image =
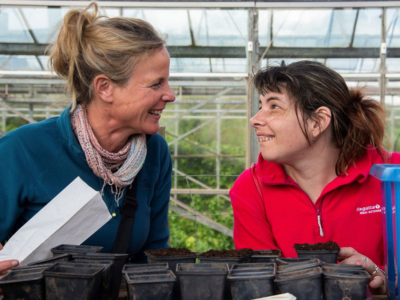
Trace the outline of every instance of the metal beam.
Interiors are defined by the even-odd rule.
[[[7,110],[18,116],[27,121],[30,123],[36,123],[36,121],[28,117],[27,117],[21,113],[17,111],[3,102],[0,102],[0,106],[4,107]]]
[[[315,48],[297,47],[275,47],[271,46],[265,56],[265,58],[378,58],[380,55],[380,48],[365,48],[359,47],[355,48],[343,47],[319,47]],[[246,47],[240,47],[195,46],[194,46],[168,46],[171,57],[178,58],[246,58]],[[48,44],[16,43],[0,43],[0,55],[43,55]],[[400,48],[389,48],[387,52],[387,57],[400,57]],[[263,53],[266,47],[260,47],[258,52]]]
[[[345,1],[332,1],[312,0],[306,1],[290,0],[282,1],[260,0],[237,0],[201,1],[191,0],[181,1],[177,0],[173,1],[156,0],[148,1],[111,1],[99,0],[99,7],[125,7],[148,8],[229,8],[233,9],[248,8],[264,8],[285,9],[289,9],[320,8],[342,8],[393,7],[399,7],[399,1],[393,1],[359,0]],[[13,0],[1,0],[0,5],[23,6],[53,6],[70,7],[72,6],[85,7],[91,3],[90,1],[51,1]]]

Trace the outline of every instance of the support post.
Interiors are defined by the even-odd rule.
[[[259,56],[259,47],[258,24],[258,10],[254,8],[249,9],[248,36],[248,43],[246,51],[247,55],[248,76],[247,95],[247,140],[246,163],[246,168],[250,167],[251,163],[257,161],[258,156],[259,152],[259,148],[257,138],[254,130],[250,124],[250,118],[256,114],[258,110],[258,96],[252,83],[253,74],[254,74],[258,71],[260,67]]]

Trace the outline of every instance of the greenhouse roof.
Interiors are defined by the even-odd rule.
[[[342,72],[379,72],[380,55],[382,32],[382,9],[386,6],[386,36],[388,72],[400,72],[400,21],[398,23],[400,2],[396,1],[220,1],[149,1],[98,1],[101,13],[109,17],[121,16],[139,18],[149,21],[158,31],[167,35],[167,43],[171,56],[171,72],[197,72],[202,73],[247,72],[247,55],[249,36],[249,16],[257,11],[258,23],[258,37],[260,45],[260,55],[264,54],[263,64],[282,60],[317,59]],[[76,6],[82,7],[88,5],[88,1],[0,1],[0,70],[23,70],[38,71],[47,69],[47,57],[44,51],[48,43],[53,40],[61,20],[67,11]]]

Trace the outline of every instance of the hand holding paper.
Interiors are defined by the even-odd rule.
[[[20,263],[16,260],[7,260],[5,261],[1,261],[0,264],[0,274],[12,268],[13,267],[17,266]],[[1,243],[0,244],[0,249],[1,251],[3,247]]]
[[[25,265],[30,262],[47,258],[51,256],[50,249],[61,244],[80,244],[84,241],[111,219],[110,213],[99,192],[94,190],[78,177],[63,190],[19,230],[11,238],[0,252],[0,266],[9,264],[4,260],[16,259],[20,261],[21,265]]]

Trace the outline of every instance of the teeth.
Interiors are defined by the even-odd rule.
[[[162,112],[162,110],[152,110],[148,112],[151,114],[156,115],[160,115]]]
[[[258,137],[258,142],[262,142],[269,141],[275,138],[273,137]]]

